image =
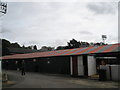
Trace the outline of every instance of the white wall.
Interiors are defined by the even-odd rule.
[[[83,61],[83,57],[81,56],[79,56],[77,57],[78,61],[78,76],[83,76],[84,74],[84,70]]]
[[[88,61],[88,76],[96,74],[96,58],[95,60],[94,56],[89,56],[87,57]]]
[[[120,82],[120,75],[119,77],[120,73],[120,69],[119,71],[120,67],[120,65],[111,65],[111,75],[112,73],[111,77],[112,75],[112,80],[117,81],[119,80]]]
[[[120,75],[119,77],[120,73],[120,69],[119,71],[120,65],[100,65],[100,69],[105,69],[106,71],[107,80],[110,80],[110,71],[109,67],[111,67],[111,79],[114,81],[118,81],[119,80],[120,82]]]
[[[78,76],[83,76],[84,74],[83,59],[83,57],[81,56],[77,56],[77,60],[78,70]],[[73,75],[73,68],[72,55],[70,58],[70,74]]]

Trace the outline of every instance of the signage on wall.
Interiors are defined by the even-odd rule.
[[[96,57],[96,59],[117,59],[117,57]]]

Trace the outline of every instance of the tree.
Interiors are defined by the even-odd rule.
[[[87,42],[82,42],[81,40],[80,45],[80,47],[87,47],[91,45]]]
[[[37,46],[36,45],[33,47],[36,51],[37,50]]]
[[[43,47],[39,50],[42,51],[51,51],[55,50],[54,47],[50,47],[49,45],[49,47],[45,46],[41,46]]]
[[[59,46],[55,49],[57,50],[61,50],[65,49],[65,46]]]
[[[24,44],[22,47],[23,48],[25,48]]]
[[[68,45],[64,48],[68,49],[75,48],[79,48],[80,46],[80,42],[74,39],[73,39],[68,42],[67,43]]]
[[[20,46],[16,41],[15,43],[11,43],[10,47],[20,48]]]
[[[6,48],[8,47],[12,44],[7,40],[5,39],[1,39],[2,41],[2,47],[1,45],[2,51],[2,56],[7,55],[9,54],[9,50]]]
[[[26,47],[26,49],[33,49],[31,48],[33,47],[30,46]]]
[[[11,43],[7,40],[6,39],[2,39],[2,46],[6,47],[10,47],[11,45]]]

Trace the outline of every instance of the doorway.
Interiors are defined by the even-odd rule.
[[[77,76],[78,74],[78,67],[77,60],[77,56],[72,56],[72,66],[73,72],[73,76]]]

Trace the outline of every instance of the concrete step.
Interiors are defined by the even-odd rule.
[[[97,74],[95,74],[88,77],[90,79],[99,79],[99,75]]]

